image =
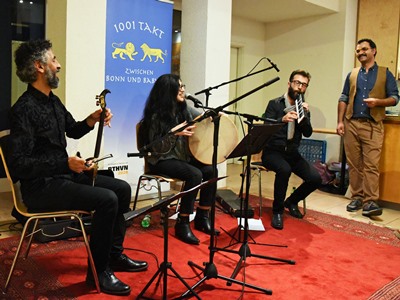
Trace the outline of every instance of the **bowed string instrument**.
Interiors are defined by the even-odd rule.
[[[96,100],[97,98],[96,105],[102,109],[98,126],[98,130],[94,153],[93,157],[86,159],[87,163],[87,167],[88,166],[94,165],[86,174],[91,178],[93,186],[97,175],[98,167],[98,162],[105,159],[113,157],[113,155],[109,154],[99,158],[100,150],[102,139],[103,134],[104,120],[106,116],[106,94],[111,93],[108,89],[104,89],[100,94],[101,95],[96,95]]]

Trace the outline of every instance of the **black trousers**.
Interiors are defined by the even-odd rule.
[[[125,221],[123,215],[129,210],[129,206],[131,199],[131,188],[129,184],[122,180],[107,176],[97,175],[94,187],[88,176],[83,173],[49,178],[36,181],[32,184],[22,184],[21,188],[24,201],[30,211],[73,210],[81,210],[94,211],[92,222],[90,238],[90,245],[97,272],[102,272],[107,268],[110,256],[118,257],[123,251],[123,245],[126,229]]]
[[[262,160],[264,166],[268,169],[275,172],[274,190],[273,213],[283,213],[288,183],[288,182],[292,172],[304,180],[302,184],[290,195],[288,199],[291,203],[296,204],[307,197],[311,193],[319,187],[321,183],[321,178],[317,170],[296,151],[287,152],[283,151],[277,151],[268,149],[263,151]]]
[[[166,160],[161,160],[155,165],[149,165],[151,171],[157,174],[162,174],[167,176],[185,181],[184,190],[189,190],[202,182],[213,178],[213,170],[212,166],[203,164],[195,160],[189,163],[181,160],[173,159]],[[202,206],[211,206],[213,200],[213,196],[216,192],[216,183],[207,186],[200,190],[200,197],[199,204]],[[181,200],[180,209],[180,213],[187,214],[193,213],[194,209],[194,203],[196,199],[197,191],[184,196]]]

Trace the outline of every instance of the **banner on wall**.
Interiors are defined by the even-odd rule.
[[[172,17],[173,9],[172,2],[153,0],[107,0],[106,41],[105,87],[112,93],[107,96],[106,103],[113,113],[112,128],[104,132],[104,153],[113,153],[113,158],[105,160],[105,167],[114,171],[116,177],[125,180],[132,185],[136,185],[136,180],[143,172],[143,158],[133,157],[127,157],[127,153],[137,153],[136,138],[136,125],[141,119],[146,99],[155,81],[160,75],[171,72]]]

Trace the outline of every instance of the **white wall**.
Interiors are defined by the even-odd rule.
[[[290,72],[298,68],[305,69],[311,73],[312,77],[306,96],[311,108],[313,127],[335,129],[337,116],[337,100],[340,95],[345,77],[354,65],[354,49],[356,34],[357,0],[340,0],[339,12],[335,14],[303,18],[294,20],[265,24],[234,18],[232,28],[232,44],[242,45],[242,58],[243,64],[240,68],[243,75],[247,73],[260,57],[267,56],[280,68],[279,74],[272,70],[263,73],[263,81],[267,81],[278,75],[281,79],[272,85],[265,88],[262,94],[257,94],[247,101],[243,107],[243,111],[259,115],[264,112],[268,100],[283,94],[287,89],[287,84]],[[325,139],[328,143],[327,160],[339,161],[340,139],[335,135],[313,134],[312,139]],[[241,87],[244,92],[251,90],[250,85],[258,85],[261,81],[257,78],[251,83],[244,82]],[[269,66],[268,61],[263,66]]]
[[[182,4],[182,38],[181,61],[181,78],[185,82],[187,92],[192,94],[207,88],[216,86],[229,80],[230,58],[230,47],[231,41],[230,37],[231,27],[231,4],[230,0],[185,0]],[[226,84],[225,86],[212,90],[208,105],[214,108],[227,103],[229,99],[229,89]],[[226,175],[226,163],[218,164],[218,175],[222,176]],[[205,92],[197,97],[205,103]],[[226,181],[222,180],[218,184],[219,188],[226,185]],[[213,135],[209,135],[210,141],[211,144]],[[213,152],[210,150],[208,154],[212,157]],[[221,151],[222,147],[217,150]]]
[[[47,16],[46,37],[52,40],[54,52],[62,65],[62,69],[60,73],[62,87],[54,91],[63,101],[76,120],[81,120],[97,109],[95,96],[101,93],[104,88],[105,56],[106,0],[47,0]],[[78,149],[84,158],[93,156],[97,134],[97,125],[96,129],[78,141],[68,139],[68,151],[73,155]]]
[[[232,21],[231,46],[239,48],[238,77],[244,76],[247,74],[254,68],[261,58],[267,57],[265,39],[266,33],[265,24],[260,22],[246,20],[242,18],[234,17]],[[244,98],[237,103],[237,112],[246,113],[261,116],[265,110],[265,106],[261,100],[266,98],[266,94],[269,87],[266,87]],[[277,74],[275,70],[269,70],[243,79],[237,82],[237,95],[239,96],[244,94],[263,84],[270,79],[274,78],[281,74]],[[266,68],[270,66],[269,62],[263,59],[253,72],[255,72]],[[273,57],[269,58],[273,61]]]

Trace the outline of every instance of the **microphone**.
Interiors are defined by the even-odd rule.
[[[280,71],[277,66],[277,65],[272,62],[268,57],[267,59],[274,69],[278,72],[280,72]]]
[[[198,99],[192,96],[191,94],[187,93],[186,92],[185,98],[192,101],[193,102],[195,107],[203,107],[203,106],[202,102]]]

